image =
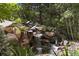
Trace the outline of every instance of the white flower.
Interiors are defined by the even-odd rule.
[[[64,45],[67,45],[68,41],[66,40],[64,40]]]

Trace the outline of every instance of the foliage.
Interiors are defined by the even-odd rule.
[[[13,45],[11,49],[10,47],[10,49],[14,56],[32,56],[36,54],[32,51],[32,49],[27,47],[27,48],[22,47],[18,45],[13,46],[15,45]]]
[[[29,4],[24,3],[26,4],[21,3],[17,4],[13,3],[0,3],[0,21],[5,19],[9,20],[13,20],[14,22],[14,19],[17,24],[24,22],[28,21],[26,20],[31,20],[31,21],[40,23],[41,25],[45,25],[47,29],[47,31],[51,31],[55,29],[58,34],[59,32],[59,36],[60,34],[62,39],[63,38],[65,37],[65,39],[72,40],[79,40],[79,6],[78,2],[77,4],[70,3],[72,4],[58,3],[59,4],[55,3],[51,4],[53,3],[48,4],[50,3],[43,4],[45,3],[41,3],[35,4],[37,3],[33,4],[33,3],[31,4],[27,3]],[[28,49],[17,46],[19,47],[17,47],[13,46],[15,47],[12,47],[12,51],[14,54],[15,55],[31,55],[32,52],[29,52],[32,51],[29,47],[30,51],[27,53]],[[0,34],[1,32],[0,38],[1,42],[1,46],[0,47],[3,47],[3,45],[6,47],[5,45],[6,45],[4,42],[5,39],[3,34],[2,33],[1,31]],[[20,29],[15,28],[17,29],[17,33],[20,33],[19,29],[23,31],[26,31],[24,30],[28,29],[28,27],[26,28],[25,26],[15,25],[15,27],[19,26],[18,28]],[[67,47],[65,47],[65,55],[68,55],[72,53],[67,50]],[[1,52],[3,51],[3,54],[7,55],[5,53],[2,49],[0,50],[1,56],[2,54]],[[79,52],[78,54],[76,50],[73,54],[75,55],[77,54],[78,56]],[[8,49],[4,49],[6,50]]]
[[[33,10],[32,12],[30,8],[31,4],[28,4],[24,3],[26,4],[20,3],[22,4],[18,4],[22,7],[21,8],[18,12],[19,17],[24,20],[21,20],[24,22],[28,20],[33,20],[35,18],[32,16],[35,16]]]
[[[72,51],[69,52],[70,55],[68,56],[79,56],[79,50],[75,50],[75,51],[70,52]]]
[[[68,49],[68,46],[66,44],[64,47],[64,51],[62,51],[64,56],[79,56],[79,50],[77,49],[74,50],[75,49],[71,48],[72,50]],[[74,44],[73,41],[71,45]]]
[[[19,18],[18,18],[16,19],[15,20],[16,23],[21,23],[23,21]]]
[[[1,26],[0,29],[0,55],[3,56],[7,56],[12,55],[11,51],[9,49],[9,43],[7,41],[7,37],[6,37],[2,28]]]
[[[64,56],[79,56],[79,50],[70,51],[68,50],[69,51],[66,50],[65,52],[69,52],[67,54],[63,53]]]
[[[0,20],[3,19],[1,20],[5,19],[9,19],[10,20],[15,18],[18,17],[17,12],[20,8],[17,4],[13,3],[0,3]]]

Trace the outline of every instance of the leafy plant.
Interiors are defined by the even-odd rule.
[[[68,51],[68,47],[66,46],[65,45],[65,50],[63,52],[64,56],[68,56],[69,55]]]
[[[33,49],[30,48],[25,48],[18,45],[14,45],[16,46],[11,46],[13,47],[9,49],[12,51],[12,52],[14,56],[32,56],[36,54],[31,50]]]
[[[21,23],[22,22],[20,18],[18,18],[14,21],[17,23]]]
[[[79,56],[79,50],[68,50],[68,48],[69,47],[65,46],[65,50],[63,51],[63,55],[66,56]]]
[[[0,20],[3,19],[1,20],[6,19],[12,19],[18,17],[17,12],[18,10],[19,12],[20,6],[15,3],[0,3],[0,9],[1,13],[0,11],[1,16],[0,14]]]
[[[69,51],[69,56],[79,56],[79,50],[75,50],[73,51]]]

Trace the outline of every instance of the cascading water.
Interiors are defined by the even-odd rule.
[[[57,45],[51,44],[50,53],[51,54],[55,56],[57,56],[57,52],[59,47],[55,46]]]
[[[36,47],[36,48],[38,52],[38,54],[42,54],[42,46],[41,41],[42,39],[41,38],[42,34],[38,33],[35,34],[37,35],[33,35],[37,38],[35,40],[37,44]]]

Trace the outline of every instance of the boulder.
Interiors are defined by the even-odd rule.
[[[8,33],[7,36],[8,40],[7,38],[7,41],[11,42],[15,41],[14,42],[18,41],[18,39],[16,35],[14,34]]]
[[[53,32],[45,32],[46,35],[50,37],[54,36],[56,34]]]
[[[1,26],[4,27],[4,28],[9,26],[13,24],[13,22],[12,21],[4,20],[4,22],[0,23]]]
[[[12,33],[13,31],[13,27],[5,27],[4,30],[5,33]]]

